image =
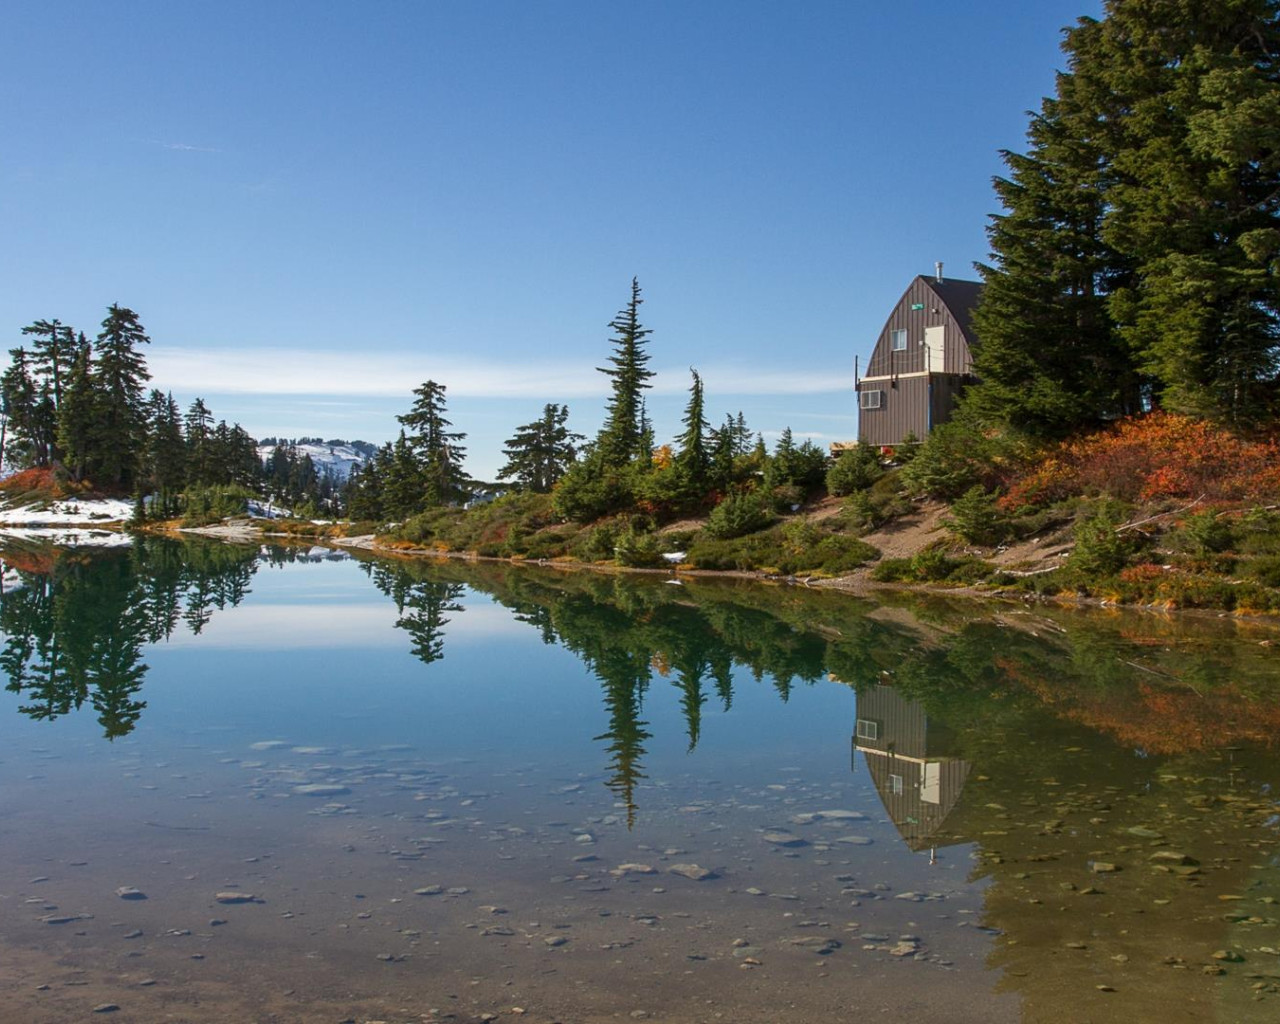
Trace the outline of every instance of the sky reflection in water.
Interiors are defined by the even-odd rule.
[[[1276,880],[1278,687],[1270,629],[1231,623],[1043,611],[888,597],[886,605],[780,587],[548,572],[502,565],[401,564],[145,539],[132,549],[90,557],[33,549],[9,552],[0,615],[9,750],[47,749],[44,778],[25,778],[22,757],[0,760],[10,810],[33,822],[70,785],[125,798],[109,768],[124,764],[136,778],[157,758],[201,777],[213,859],[231,802],[250,799],[292,808],[299,785],[328,785],[344,792],[304,810],[315,823],[377,813],[415,829],[453,825],[451,853],[405,834],[402,852],[459,866],[518,836],[488,832],[494,814],[528,832],[529,850],[486,870],[491,887],[547,886],[525,872],[545,841],[588,893],[640,892],[607,872],[621,862],[648,861],[660,872],[690,856],[719,875],[685,897],[711,930],[750,926],[724,893],[808,888],[796,912],[833,948],[783,930],[775,939],[833,964],[917,963],[913,999],[934,985],[973,988],[975,1018],[1053,1020],[1069,995],[1077,1012],[1100,1019],[1157,1005],[1171,1019],[1269,1020],[1280,967]],[[856,998],[837,987],[804,998],[904,1006],[902,986],[884,981]],[[773,956],[734,957],[724,935],[708,961],[768,972]],[[194,821],[190,799],[157,793],[149,813]],[[12,848],[18,862],[50,851],[34,838]],[[600,862],[571,859],[584,832]],[[949,933],[916,935],[926,915]],[[721,993],[713,976],[696,993]],[[529,905],[562,898],[551,888]]]

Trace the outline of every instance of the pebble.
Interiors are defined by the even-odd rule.
[[[781,847],[794,848],[808,845],[808,841],[787,831],[777,830],[763,832],[762,839],[766,842]]]
[[[104,1003],[93,1007],[92,1012],[102,1014],[114,1012],[118,1011],[120,1008],[117,1004],[111,1003]]]
[[[1093,861],[1090,866],[1091,871],[1095,873],[1111,873],[1119,871],[1119,867],[1115,863],[1102,861]]]
[[[657,870],[650,865],[641,863],[625,863],[612,870],[611,874],[619,877],[631,874],[647,875],[656,874]]]
[[[222,891],[215,894],[214,898],[217,903],[224,904],[232,904],[261,903],[266,901],[253,894],[234,891]]]
[[[847,835],[836,839],[835,842],[848,845],[856,845],[863,846],[872,844],[873,840],[867,837],[856,835]]]
[[[696,864],[675,864],[668,867],[668,872],[696,881],[702,881],[717,877],[715,873]]]
[[[330,784],[304,784],[295,786],[290,790],[294,795],[315,796],[337,796],[351,793],[350,788],[342,785]]]
[[[147,895],[135,887],[129,886],[123,886],[116,889],[115,893],[119,898],[127,900],[143,900],[147,899]]]
[[[569,940],[563,936],[551,936],[544,939],[544,943],[550,947],[558,947],[567,944]]]
[[[444,891],[443,887],[439,885],[433,885],[413,890],[416,895],[420,895],[429,896],[442,894]]]

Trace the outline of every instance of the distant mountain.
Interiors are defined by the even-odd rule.
[[[260,441],[257,449],[259,457],[265,462],[279,446],[294,446],[299,456],[308,455],[322,473],[326,468],[336,478],[345,480],[354,466],[362,465],[377,452],[377,445],[361,440],[347,441],[340,439],[325,440],[319,437],[302,437],[295,439],[268,437]]]

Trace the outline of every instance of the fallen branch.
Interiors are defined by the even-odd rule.
[[[1198,505],[1205,499],[1206,495],[1202,494],[1189,505],[1182,508],[1163,513],[1141,520],[1118,527],[1115,532],[1118,534],[1125,531],[1165,517],[1179,515],[1188,511]]]

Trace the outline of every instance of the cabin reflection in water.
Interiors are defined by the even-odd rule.
[[[869,774],[888,814],[909,848],[916,851],[935,848],[965,841],[961,836],[941,833],[942,825],[956,806],[972,765],[958,756],[954,735],[944,724],[930,720],[919,701],[905,699],[892,686],[878,685],[858,691],[851,769],[857,771],[857,753],[861,751]]]

